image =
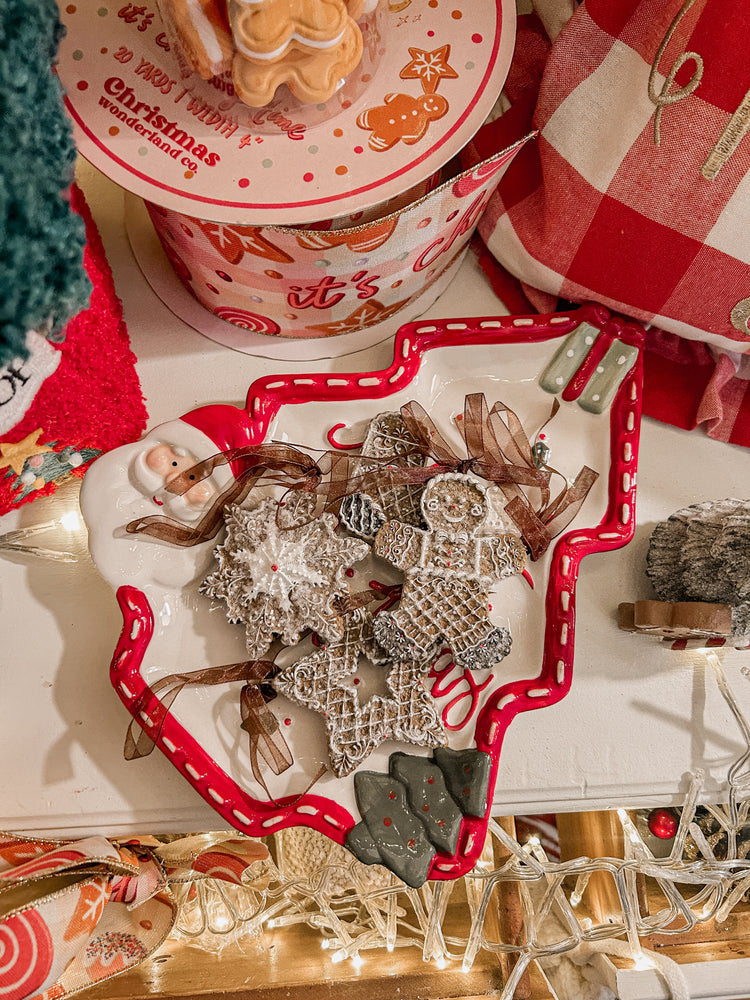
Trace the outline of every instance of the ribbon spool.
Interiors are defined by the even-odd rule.
[[[515,8],[511,0],[497,0],[478,9],[466,0],[455,0],[451,7],[424,0],[410,0],[404,5],[379,4],[366,25],[363,62],[327,102],[299,107],[282,85],[265,108],[253,108],[240,101],[225,73],[205,81],[183,65],[157,12],[134,4],[106,9],[83,0],[61,12],[67,31],[61,50],[59,69],[80,152],[110,178],[145,203],[172,272],[206,313],[186,316],[184,306],[162,293],[163,281],[152,273],[159,267],[147,239],[137,240],[128,222],[129,235],[146,278],[170,308],[213,339],[249,353],[260,353],[258,339],[320,340],[354,333],[346,349],[368,347],[426,309],[448,282],[504,166],[519,147],[503,151],[473,170],[435,188],[440,173],[481,127],[503,86],[513,51]]]
[[[252,354],[258,339],[251,336],[245,339],[237,332],[295,339],[320,339],[371,331],[373,344],[393,332],[394,325],[386,322],[398,314],[397,326],[424,312],[453,277],[486,204],[523,141],[430,190],[432,177],[396,201],[403,201],[417,194],[416,200],[395,210],[386,202],[386,214],[379,216],[380,206],[366,213],[370,220],[351,226],[351,215],[312,228],[267,226],[221,223],[187,215],[146,202],[147,213],[169,264],[182,285],[210,314],[232,326],[225,332],[213,325],[203,330],[213,339]],[[150,280],[146,261],[140,258],[146,277]]]

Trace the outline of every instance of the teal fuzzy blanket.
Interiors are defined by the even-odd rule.
[[[83,266],[84,222],[71,210],[66,193],[72,180],[76,154],[70,124],[64,109],[59,81],[52,72],[62,31],[55,0],[0,0],[0,255],[0,366],[16,357],[26,358],[25,336],[28,329],[39,329],[58,337],[64,323],[87,304],[90,288]]]

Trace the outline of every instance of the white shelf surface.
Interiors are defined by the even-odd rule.
[[[691,770],[705,769],[707,801],[724,797],[727,769],[743,750],[740,734],[700,653],[674,652],[668,646],[618,631],[615,622],[617,603],[652,596],[644,572],[646,548],[654,523],[689,503],[750,494],[750,452],[710,440],[701,432],[688,433],[645,419],[642,428],[635,539],[626,549],[585,558],[579,579],[574,680],[570,695],[558,705],[516,718],[506,736],[495,797],[496,813],[568,811],[681,803]],[[0,829],[69,837],[96,832],[111,836],[129,832],[181,832],[215,828],[218,817],[158,751],[140,761],[126,762],[121,753],[129,717],[108,683],[108,665],[122,623],[114,596],[84,553],[77,564],[59,564],[3,553],[0,574],[0,607],[3,770],[0,776]],[[347,371],[380,369],[391,361],[391,342],[329,361],[279,362],[236,353],[205,338],[173,315],[157,298],[133,258],[124,229],[124,192],[83,162],[78,175],[103,239],[125,315],[152,426],[211,401],[242,404],[249,384],[260,375],[286,371]],[[425,315],[435,317],[482,316],[504,311],[470,253],[452,284]],[[45,520],[71,508],[75,499],[70,489],[0,518],[0,531]],[[720,651],[729,682],[744,709],[750,714],[750,682],[741,671],[750,666],[750,652]]]

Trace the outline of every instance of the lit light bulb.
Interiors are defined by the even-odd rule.
[[[83,526],[83,522],[80,514],[76,510],[71,510],[63,514],[59,519],[59,524],[68,531],[75,531],[80,530]]]

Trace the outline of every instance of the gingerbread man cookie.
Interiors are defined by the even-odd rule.
[[[371,132],[368,142],[369,147],[376,151],[386,151],[400,141],[406,144],[415,144],[425,135],[430,123],[443,117],[449,111],[449,102],[440,94],[423,94],[416,98],[405,94],[388,94],[385,98],[385,103],[366,110],[357,117],[357,126]]]
[[[376,616],[373,627],[376,640],[391,656],[408,659],[424,656],[441,641],[450,646],[456,665],[476,669],[492,666],[510,652],[511,636],[507,629],[493,625],[489,618],[488,591],[492,582],[523,571],[527,553],[519,537],[509,533],[488,537],[478,537],[489,514],[485,488],[466,474],[448,473],[437,476],[429,482],[422,496],[422,512],[429,529],[423,530],[399,521],[389,521],[379,531],[375,540],[375,552],[405,572],[405,578],[399,608],[393,612],[384,611]]]
[[[232,68],[234,85],[240,100],[251,106],[262,106],[271,100],[277,88],[284,83],[299,100],[310,103],[324,102],[331,96],[362,59],[363,43],[361,31],[343,0],[251,0],[230,0],[228,9],[236,50]]]

